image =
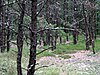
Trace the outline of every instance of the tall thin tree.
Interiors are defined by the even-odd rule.
[[[22,57],[23,43],[23,21],[25,13],[25,6],[24,1],[21,1],[23,2],[19,1],[20,2],[22,3],[20,3],[21,7],[21,11],[19,19],[18,29],[17,42],[18,53],[17,56],[17,75],[22,75],[22,71],[21,62]]]
[[[0,35],[1,33],[0,38],[0,43],[1,45],[0,49],[1,47],[1,52],[4,52],[6,47],[5,48],[6,37],[6,33],[5,26],[6,28],[5,21],[5,11],[3,6],[2,6],[5,2],[6,1],[2,0],[0,2],[1,8],[0,6],[0,11],[1,23],[1,31]]]
[[[31,0],[31,21],[30,30],[31,28],[30,37],[30,41],[31,41],[30,45],[31,43],[30,48],[30,55],[29,62],[27,75],[34,75],[35,71],[36,58],[36,54],[37,40],[37,33],[36,35],[37,27],[37,15],[36,17],[37,11],[37,0]]]

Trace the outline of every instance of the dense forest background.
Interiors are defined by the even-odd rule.
[[[0,57],[5,57],[0,61],[5,61],[3,59],[9,58],[8,63],[4,64],[3,68],[0,69],[1,72],[0,73],[2,75],[23,75],[25,74],[21,71],[24,70],[27,72],[27,75],[35,75],[35,71],[42,67],[40,67],[36,69],[36,64],[37,66],[36,60],[44,55],[45,56],[52,55],[58,53],[64,53],[68,52],[64,50],[64,49],[68,49],[69,54],[70,52],[74,52],[74,49],[78,50],[91,50],[93,53],[94,54],[100,50],[100,48],[96,46],[96,43],[99,47],[100,43],[98,43],[98,42],[100,38],[100,0],[0,0],[0,53]],[[6,66],[13,62],[15,62],[10,59],[14,59],[15,57],[17,60],[17,62],[15,64],[17,69],[15,70],[18,71],[10,74],[8,69],[10,69]],[[28,64],[24,66],[27,66],[27,68],[24,68],[22,67],[23,61],[29,63]],[[67,44],[71,43],[70,47],[66,47],[66,42]],[[26,59],[25,61],[22,59],[24,59],[23,57],[27,58],[27,62]],[[0,65],[2,68],[3,63]],[[60,46],[62,46],[60,51]],[[44,67],[48,67],[46,66],[41,66]],[[49,52],[45,52],[48,51],[49,49]],[[11,55],[14,54],[15,56]]]

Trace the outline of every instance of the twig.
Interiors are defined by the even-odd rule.
[[[35,69],[35,71],[42,68],[52,66],[50,65],[54,65],[53,64],[46,66],[42,66]]]
[[[36,54],[37,55],[38,55],[49,49],[53,48],[54,47],[50,47],[46,49],[45,49],[42,51]]]
[[[46,67],[50,67],[48,66],[42,66],[37,68],[36,67],[35,71],[42,68]]]
[[[18,53],[17,51],[13,50],[12,49],[13,52]]]
[[[23,70],[28,71],[28,69],[21,67]]]

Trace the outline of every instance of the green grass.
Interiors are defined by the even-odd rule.
[[[95,43],[95,49],[96,51],[100,51],[100,38],[96,40]]]
[[[58,44],[56,48],[52,53],[50,50],[50,49],[38,55],[37,58],[43,57],[46,56],[55,56],[55,54],[65,54],[72,53],[76,52],[80,50],[85,50],[86,49],[85,46],[85,42],[83,38],[83,36],[79,36],[79,39],[78,44],[74,45],[73,43],[67,44]],[[28,57],[29,55],[29,47],[26,46],[26,44],[23,48],[23,55],[24,57]],[[95,43],[95,50],[96,52],[100,51],[100,38],[96,40]],[[11,48],[11,50],[17,51],[17,48]],[[44,49],[46,49],[50,46],[44,46]],[[38,48],[37,53],[43,50],[39,49]],[[72,36],[70,36],[70,40],[72,40]],[[91,50],[92,52],[92,47]]]
[[[83,36],[79,36],[79,40],[78,44],[74,45],[73,43],[67,44],[59,44],[57,45],[57,49],[56,49],[53,51],[50,50],[50,49],[38,55],[37,54],[37,58],[40,58],[46,56],[51,56],[55,57],[56,53],[58,56],[59,57],[66,59],[70,58],[71,57],[66,54],[76,52],[80,50],[85,50],[85,42],[82,37]],[[16,66],[17,52],[17,48],[11,48],[10,52],[8,53],[6,53],[0,54],[0,75],[16,75],[17,74],[16,69],[17,71]],[[25,45],[24,44],[23,51],[22,66],[22,67],[27,68],[29,55],[29,47]],[[54,70],[51,68],[42,72],[44,73],[41,75],[59,75],[59,70],[57,69]],[[99,52],[100,50],[100,38],[98,38],[95,42],[95,48],[96,52]],[[44,49],[47,49],[48,47],[49,46],[44,46]],[[26,73],[23,69],[23,73],[25,73],[22,75],[26,75]],[[39,48],[37,51],[37,53],[41,51]],[[71,37],[70,39],[72,39]],[[15,51],[12,51],[13,50]]]
[[[71,53],[75,52],[79,50],[85,50],[85,42],[83,40],[83,43],[79,43],[75,45],[73,43],[69,44],[63,44],[57,45],[57,49],[53,52],[56,54],[64,54]]]
[[[44,68],[37,71],[36,74],[37,75],[59,75],[60,71],[59,68],[53,67],[47,67],[49,68]]]
[[[57,57],[65,58],[63,59],[67,59],[71,58],[71,56],[64,54],[66,55],[60,55]]]
[[[0,54],[0,75],[16,75],[16,63],[15,58],[16,60],[15,55],[8,53],[2,53],[4,54]]]
[[[46,56],[55,56],[55,54],[51,52],[47,51],[46,51],[42,53],[38,55],[37,54],[37,58],[40,58]]]
[[[61,44],[57,45],[57,49],[52,53],[59,54],[64,54],[71,53],[81,50],[85,50],[86,49],[85,46],[85,41],[83,40],[81,41],[79,40],[78,44],[74,45],[73,43],[67,44]],[[95,48],[96,52],[100,51],[100,39],[97,39],[95,42]],[[91,49],[92,51],[92,48]]]

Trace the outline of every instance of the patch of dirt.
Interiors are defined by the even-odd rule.
[[[59,68],[60,69],[64,69],[65,73],[67,69],[67,72],[68,74],[69,75],[100,75],[100,53],[93,54],[91,51],[82,50],[84,51],[79,51],[75,53],[69,54],[68,55],[72,57],[68,59],[64,59],[59,57],[50,57],[52,56],[44,57],[41,58],[36,62],[39,63],[39,66],[44,65],[52,65],[52,68],[54,66]],[[73,74],[73,73],[75,70],[76,72]],[[67,74],[62,74],[65,75],[68,75]]]
[[[44,62],[47,61],[49,65],[49,63],[54,63],[54,62],[58,63],[62,61],[65,61],[69,63],[69,62],[72,63],[70,62],[75,62],[81,60],[85,60],[83,61],[88,60],[92,61],[98,59],[98,61],[100,56],[97,52],[97,54],[94,54],[90,51],[82,50],[84,51],[79,51],[75,53],[67,54],[68,55],[72,57],[68,59],[65,59],[58,57],[58,55],[55,57],[51,56],[43,57],[42,57],[36,62],[41,63],[43,60]]]

